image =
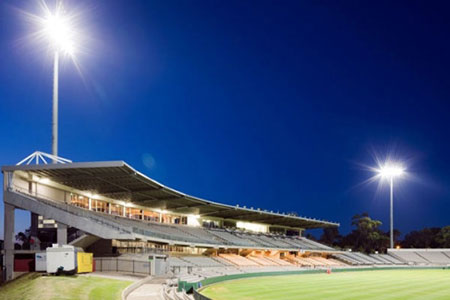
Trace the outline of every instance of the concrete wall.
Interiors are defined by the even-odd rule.
[[[51,199],[51,200],[64,202],[65,198],[65,194],[66,192],[47,186],[42,184],[37,184],[36,189],[36,195],[43,198],[47,199]]]
[[[154,276],[155,275],[161,275],[166,274],[169,270],[169,264],[167,259],[163,258],[159,258],[157,257],[154,262],[155,264]]]

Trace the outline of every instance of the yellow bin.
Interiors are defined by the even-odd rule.
[[[78,268],[77,273],[84,273],[93,272],[93,253],[77,252],[77,256]]]

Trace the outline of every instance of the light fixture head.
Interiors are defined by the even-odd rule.
[[[386,164],[378,170],[378,174],[379,173],[381,177],[387,178],[391,178],[398,177],[404,174],[404,169],[401,165],[395,164]]]
[[[56,13],[48,13],[44,21],[44,26],[43,30],[48,39],[53,47],[55,47],[55,50],[64,52],[65,54],[72,55],[74,54],[74,47],[73,38],[74,34],[73,27],[70,23],[70,18],[66,17],[58,10]]]

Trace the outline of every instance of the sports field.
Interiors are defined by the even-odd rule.
[[[435,269],[433,270],[389,270],[363,271],[310,274],[264,277],[259,277],[222,282],[205,287],[200,293],[214,300],[230,300],[243,299],[247,300],[276,299],[286,300],[291,299],[339,300],[362,299],[367,300],[371,299],[396,300],[450,300],[450,270]]]
[[[92,300],[96,299],[109,300],[120,300],[122,290],[132,282],[105,278],[81,276],[44,276],[34,273],[30,273],[11,282],[5,285],[0,287],[0,300]]]

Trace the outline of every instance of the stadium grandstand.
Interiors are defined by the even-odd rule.
[[[190,196],[160,184],[134,169],[123,161],[74,163],[63,158],[53,158],[57,163],[30,164],[43,158],[43,153],[36,152],[17,165],[3,167],[5,215],[5,262],[7,278],[11,280],[14,252],[14,208],[29,210],[34,217],[41,216],[46,219],[53,220],[52,227],[57,227],[57,244],[70,244],[91,250],[97,256],[146,253],[154,252],[171,254],[190,255],[210,254],[238,265],[258,266],[262,264],[279,265],[287,262],[278,258],[286,253],[312,252],[331,253],[334,249],[302,237],[303,230],[313,228],[322,228],[340,225],[332,222],[259,209],[222,204]],[[273,257],[261,258],[257,254],[245,259],[241,253],[250,253],[254,251],[276,252]],[[74,239],[67,234],[68,227],[78,229]],[[49,246],[41,244],[36,237],[35,250]]]
[[[143,275],[163,276],[167,279],[161,287],[161,299],[192,299],[185,293],[199,287],[209,278],[255,273],[296,272],[307,270],[320,270],[377,267],[450,266],[450,249],[390,249],[387,254],[365,254],[357,252],[338,250],[306,238],[302,235],[306,229],[337,227],[338,223],[242,206],[222,204],[194,197],[167,187],[141,173],[122,161],[76,163],[46,154],[56,163],[30,164],[43,159],[43,153],[36,152],[17,165],[2,167],[3,176],[5,237],[4,248],[6,280],[14,279],[14,255],[33,254],[49,246],[35,237],[31,250],[14,250],[14,209],[29,210],[32,214],[32,227],[49,220],[50,228],[40,229],[56,230],[56,244],[69,244],[93,253],[97,271],[132,271],[117,269],[121,262],[133,261],[133,272],[137,271],[134,262],[150,263],[150,269],[142,271]],[[30,230],[36,236],[39,228]]]

